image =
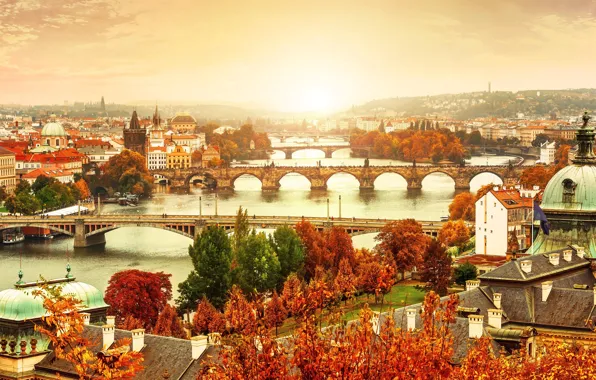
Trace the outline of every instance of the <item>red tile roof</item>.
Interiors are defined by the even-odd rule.
[[[492,190],[490,191],[499,201],[504,207],[508,209],[523,208],[529,208],[533,207],[533,199],[531,198],[521,197],[520,193],[516,188],[511,190],[497,190],[499,191]]]

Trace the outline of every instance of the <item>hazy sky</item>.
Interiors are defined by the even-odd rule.
[[[327,108],[341,108],[376,98],[484,90],[490,80],[494,89],[508,90],[546,88],[596,87],[596,1],[590,0],[179,0],[0,0],[0,102],[37,103],[62,103],[66,100],[98,100],[103,94],[107,102],[196,100],[202,102],[229,102],[264,105],[279,110],[300,111]]]

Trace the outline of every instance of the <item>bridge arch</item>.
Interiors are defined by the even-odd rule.
[[[294,154],[298,152],[309,151],[315,151],[322,152],[324,156],[315,158],[327,158],[327,152],[321,147],[313,147],[305,146],[303,147],[299,147],[285,150],[284,152],[286,155],[286,159],[290,159],[294,158]]]
[[[213,178],[214,175],[212,171],[207,169],[208,170],[194,170],[192,171],[184,177],[184,179],[183,183],[185,187],[189,187],[192,179],[197,176],[203,176],[207,177],[209,176]],[[158,173],[161,174],[163,173]]]
[[[186,227],[177,229],[170,226],[164,226],[142,223],[138,223],[137,225],[131,224],[125,224],[121,225],[116,223],[102,228],[99,228],[85,234],[85,239],[96,235],[103,234],[121,228],[134,227],[155,228],[167,231],[173,232],[191,239],[194,239],[194,226],[178,226],[181,227]]]
[[[327,187],[330,179],[334,176],[338,174],[347,174],[356,179],[356,180],[361,188],[363,184],[363,180],[357,175],[347,170],[338,170],[328,175],[324,178],[324,182]]]
[[[395,169],[387,169],[389,170],[384,170],[380,172],[373,176],[371,183],[376,187],[378,186],[375,183],[378,179],[384,175],[388,176],[395,175],[399,176],[406,184],[407,187],[407,179],[405,175],[401,172]]]
[[[0,231],[5,231],[3,230],[11,229],[27,227],[32,227],[37,228],[48,229],[52,231],[70,236],[75,236],[74,228],[74,224],[72,227],[72,231],[65,229],[52,225],[34,224],[24,223],[22,224],[12,224],[7,226],[3,225],[0,225]],[[65,225],[66,227],[70,225]]]
[[[309,188],[312,186],[312,180],[306,175],[297,171],[289,171],[282,174],[278,177],[275,180],[277,184],[281,184],[282,179],[286,178],[288,176],[295,176],[300,177],[307,180]]]
[[[472,174],[469,179],[469,181],[470,185],[474,179],[478,180],[479,178],[478,177],[482,175],[489,174],[495,177],[499,180],[500,180],[501,184],[504,184],[504,179],[501,174],[498,173],[494,171],[488,170],[483,170]],[[487,184],[491,182],[487,182],[485,183],[481,183],[480,187],[481,186]]]
[[[248,176],[253,177],[259,180],[262,189],[264,183],[263,178],[256,174],[256,173],[248,171],[241,171],[230,178],[230,187],[233,188],[235,187],[235,183],[240,177],[244,176]]]
[[[420,183],[422,184],[429,176],[438,174],[442,176],[446,176],[453,181],[455,188],[458,188],[458,177],[455,177],[450,173],[446,170],[439,168],[435,170],[431,170],[424,175],[421,179]]]

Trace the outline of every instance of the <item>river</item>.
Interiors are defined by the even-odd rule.
[[[234,214],[240,206],[247,207],[249,214],[266,215],[325,216],[327,212],[326,199],[330,198],[330,215],[339,216],[339,195],[341,195],[342,217],[413,218],[421,220],[436,220],[447,214],[448,206],[455,194],[453,180],[446,175],[438,174],[429,175],[423,182],[423,189],[419,191],[407,191],[405,180],[396,174],[385,174],[376,179],[374,191],[360,192],[358,181],[349,174],[338,174],[329,179],[327,191],[310,191],[308,179],[297,175],[288,175],[281,180],[281,188],[278,192],[266,193],[261,191],[259,180],[250,176],[238,178],[235,183],[235,191],[217,194],[218,214]],[[93,285],[103,290],[112,274],[120,270],[135,268],[148,271],[162,271],[172,274],[172,283],[175,292],[178,283],[185,279],[192,267],[188,253],[189,239],[171,232],[149,228],[130,227],[112,231],[106,234],[107,245],[73,250],[73,238],[59,237],[49,241],[27,240],[23,243],[9,246],[0,246],[0,290],[10,287],[18,279],[17,274],[21,265],[25,281],[36,281],[41,274],[46,278],[56,278],[66,275],[65,265],[70,261],[73,275],[79,280]],[[102,213],[162,214],[199,214],[199,197],[202,204],[203,215],[213,214],[215,210],[215,192],[192,188],[189,194],[171,194],[166,187],[158,187],[151,199],[136,207],[123,207],[116,205],[102,205]],[[270,160],[279,165],[316,165],[320,159],[323,165],[362,165],[363,160],[349,157],[349,149],[334,152],[333,158],[325,159],[322,152],[310,150],[296,152],[293,159],[285,159],[282,152],[275,153]],[[512,157],[487,156],[471,158],[471,165],[495,165],[506,164]],[[481,174],[472,180],[472,191],[487,183],[501,181],[493,174]],[[374,234],[356,236],[353,243],[358,247],[374,247]],[[408,164],[399,161],[370,159],[370,165],[401,165]],[[266,160],[248,162],[253,165],[262,165]]]

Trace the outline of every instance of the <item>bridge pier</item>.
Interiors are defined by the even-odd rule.
[[[217,189],[220,190],[232,190],[234,189],[234,185],[231,178],[220,178],[218,179],[217,180]]]
[[[374,182],[371,178],[367,176],[359,179],[360,184],[359,188],[361,189],[359,190],[374,190]]]
[[[278,180],[272,176],[268,175],[267,175],[263,177],[262,182],[262,191],[275,191],[279,190],[280,186],[280,184]]]
[[[327,186],[326,181],[323,177],[314,177],[312,178],[311,179],[311,190],[327,190]]]
[[[407,183],[407,189],[410,190],[418,190],[422,189],[422,181],[418,178],[408,178],[410,179],[406,179]]]
[[[332,153],[334,152],[330,149],[326,149],[324,150],[325,156],[325,158],[332,158]],[[316,141],[318,141],[317,139]]]
[[[458,190],[470,190],[470,180],[467,178],[460,177],[456,177],[455,180],[455,189]]]
[[[89,236],[86,236],[85,225],[84,219],[75,219],[75,227],[74,244],[74,248],[82,248],[91,246],[95,245],[106,244],[105,233],[101,233]]]

